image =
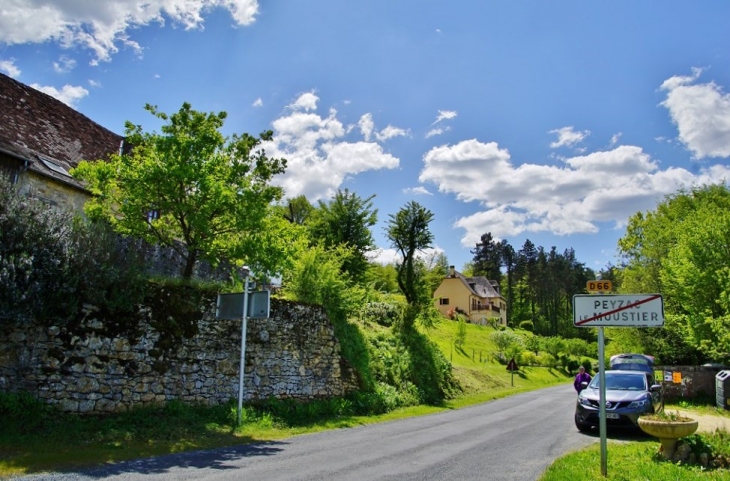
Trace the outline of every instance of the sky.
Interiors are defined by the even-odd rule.
[[[148,102],[171,114],[188,101],[196,111],[228,113],[224,134],[274,132],[274,140],[264,146],[268,155],[288,159],[287,172],[275,179],[289,197],[304,195],[313,203],[329,200],[339,188],[373,200],[379,220],[372,230],[378,248],[375,259],[385,263],[397,258],[384,233],[390,217],[412,200],[432,211],[433,248],[461,271],[485,232],[519,250],[527,239],[548,251],[574,249],[577,260],[594,270],[621,263],[616,246],[632,214],[655,209],[658,202],[681,189],[730,180],[730,2],[665,0],[661,2],[610,1],[320,0],[4,0],[0,13],[0,71],[57,98],[112,131],[123,135],[125,120],[159,132],[158,121],[143,109]]]

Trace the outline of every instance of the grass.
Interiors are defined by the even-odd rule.
[[[660,442],[648,436],[637,441],[627,442],[612,442],[610,430],[607,450],[607,476],[603,478],[600,468],[600,447],[597,443],[579,451],[570,453],[556,460],[545,472],[539,481],[567,481],[593,479],[605,479],[609,481],[720,480],[730,480],[730,471],[727,461],[730,456],[730,433],[719,430],[713,433],[699,433],[682,439],[691,445],[695,454],[709,451],[726,467],[716,469],[712,467],[706,468],[702,466],[668,462],[663,459],[659,452]],[[699,402],[682,402],[675,404],[667,404],[665,411],[674,413],[678,408],[689,414],[722,416],[730,418],[730,412]]]

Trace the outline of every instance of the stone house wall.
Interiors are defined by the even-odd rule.
[[[201,307],[201,316],[187,335],[183,335],[170,342],[170,335],[155,329],[145,316],[145,308],[141,308],[136,334],[109,334],[114,328],[100,318],[93,307],[87,305],[83,321],[74,328],[30,323],[20,326],[3,325],[0,331],[0,392],[27,391],[66,412],[101,413],[127,410],[132,407],[160,403],[176,399],[186,402],[216,405],[238,397],[241,320],[215,320],[215,299]],[[344,395],[358,389],[357,375],[340,354],[340,346],[331,323],[321,308],[271,299],[271,318],[248,321],[244,386],[244,399],[248,401],[270,398],[309,400]]]

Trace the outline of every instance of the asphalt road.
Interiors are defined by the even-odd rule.
[[[251,481],[318,480],[498,480],[535,481],[552,461],[568,451],[580,448],[598,441],[598,437],[579,433],[573,423],[575,395],[572,385],[566,384],[457,410],[384,423],[299,436],[280,441],[258,443],[214,450],[190,452],[122,463],[71,473],[28,476],[22,480],[80,481],[104,479],[121,481],[204,480],[212,481],[241,480]]]

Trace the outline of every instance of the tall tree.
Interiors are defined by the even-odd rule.
[[[360,197],[355,193],[346,189],[337,191],[333,199],[329,202],[320,201],[317,209],[312,213],[309,228],[311,238],[328,248],[343,246],[350,250],[350,255],[344,260],[342,268],[354,281],[359,282],[363,280],[368,267],[367,254],[376,248],[370,229],[377,221],[377,209],[373,208],[374,195],[364,199]]]
[[[415,306],[424,302],[430,302],[430,296],[423,281],[423,274],[418,265],[416,257],[417,253],[431,247],[434,237],[430,230],[429,225],[433,218],[433,213],[414,201],[410,201],[394,215],[391,213],[386,232],[392,246],[397,249],[402,258],[401,262],[396,265],[398,273],[398,285],[410,306]]]
[[[261,226],[269,212],[268,205],[282,196],[281,189],[268,184],[274,175],[284,172],[287,160],[268,158],[259,144],[272,138],[272,131],[264,132],[257,138],[245,133],[227,138],[220,132],[227,114],[223,112],[207,114],[193,110],[190,104],[184,103],[178,112],[169,116],[148,104],[144,108],[164,123],[159,133],[143,131],[141,126],[125,122],[127,140],[133,147],[131,153],[120,153],[107,162],[83,162],[73,171],[73,175],[85,181],[94,195],[85,207],[88,216],[107,219],[118,232],[173,247],[186,262],[182,270],[182,278],[190,278],[197,260],[202,259],[215,263],[235,250],[248,257],[257,257],[256,251],[241,252],[241,239]]]
[[[502,271],[501,273],[502,259],[500,244],[494,240],[491,233],[487,232],[482,235],[480,241],[476,245],[475,249],[471,250],[473,257],[473,261],[474,275],[484,276],[491,280],[495,280],[501,283]]]
[[[307,223],[315,209],[304,195],[300,195],[286,200],[286,203],[283,207],[284,212],[283,217],[290,222],[294,224],[303,225]]]

